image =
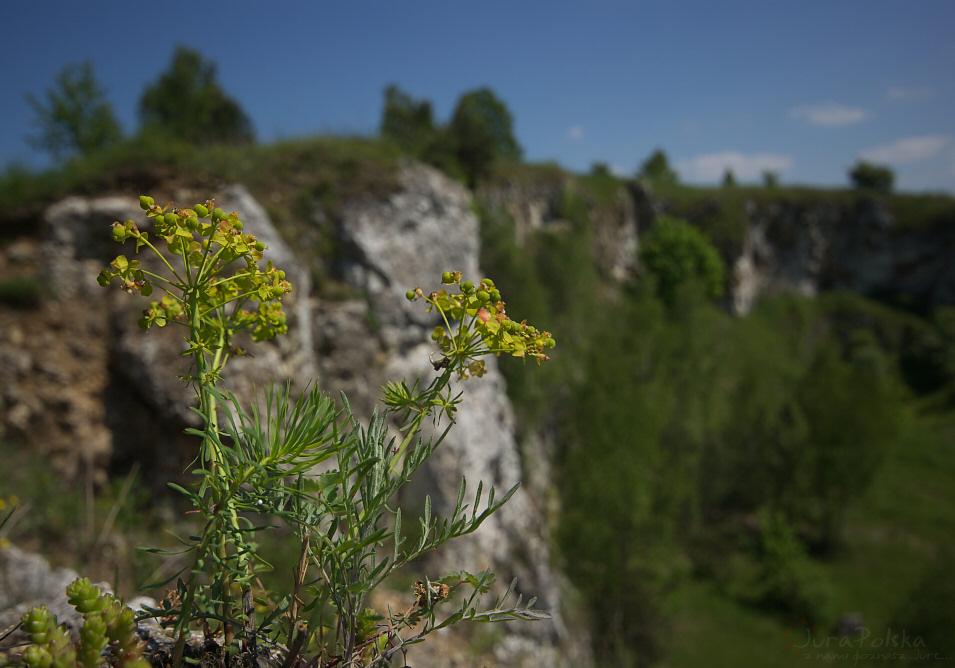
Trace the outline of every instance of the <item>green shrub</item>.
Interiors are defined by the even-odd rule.
[[[760,575],[756,587],[758,598],[763,604],[779,609],[790,615],[797,615],[809,620],[811,624],[833,622],[831,586],[825,581],[820,569],[811,562],[802,543],[787,523],[782,513],[765,510],[759,514],[760,526]]]
[[[88,61],[80,65],[69,65],[61,71],[57,78],[56,87],[47,91],[46,105],[28,94],[27,100],[36,115],[33,123],[39,127],[39,134],[29,138],[30,143],[38,149],[49,152],[56,160],[72,155],[89,155],[119,141],[122,133],[111,106],[93,73],[92,64]]]
[[[643,237],[640,252],[640,259],[648,274],[655,280],[658,293],[662,300],[669,304],[674,303],[678,288],[697,281],[706,295],[712,298],[720,296],[724,288],[724,269],[722,260],[717,252],[700,231],[681,220],[664,217],[657,220],[650,232]]]
[[[894,172],[888,167],[877,165],[860,159],[855,166],[849,171],[849,178],[854,188],[858,190],[869,190],[884,194],[890,193],[893,187],[895,178]]]
[[[174,53],[169,69],[161,74],[157,81],[145,88],[139,103],[139,111],[143,129],[192,143],[240,143],[252,141],[254,137],[251,121],[238,103],[224,92],[217,81],[215,64],[204,60],[197,51],[179,46]]]

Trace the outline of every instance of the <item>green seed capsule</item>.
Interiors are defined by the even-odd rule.
[[[453,281],[453,277],[451,272],[445,271],[442,275],[441,279],[443,284],[451,284]]]
[[[415,292],[412,290],[408,290],[405,295],[407,300],[412,301],[414,301],[416,296]]]
[[[480,290],[476,292],[476,296],[479,302],[484,303],[490,300],[490,294],[484,290]]]
[[[226,217],[225,213],[221,208],[217,207],[212,211],[212,220],[217,223]]]
[[[178,225],[179,221],[179,216],[172,212],[167,212],[164,216],[164,220],[165,224],[170,226],[174,226]]]
[[[154,200],[152,197],[141,195],[140,198],[140,205],[143,210],[149,210],[150,207],[154,205]]]
[[[209,211],[207,207],[201,204],[196,204],[193,209],[201,219],[209,216]]]

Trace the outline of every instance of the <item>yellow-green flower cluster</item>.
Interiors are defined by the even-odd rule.
[[[458,371],[462,378],[484,375],[485,363],[479,358],[488,354],[506,354],[522,358],[533,357],[540,363],[549,359],[545,352],[555,346],[555,341],[550,332],[539,330],[525,321],[516,322],[508,316],[500,292],[491,279],[485,278],[476,286],[472,280],[464,280],[460,271],[447,271],[442,276],[442,283],[454,287],[433,292],[427,295],[418,287],[405,294],[410,301],[422,299],[427,303],[429,312],[435,310],[441,315],[442,323],[433,330],[432,339],[437,345],[443,357],[437,361],[432,360],[436,369],[449,367]]]
[[[117,277],[124,291],[150,296],[155,282],[168,294],[160,300],[151,302],[139,323],[143,329],[186,318],[189,300],[195,300],[203,317],[235,302],[255,301],[259,304],[256,310],[237,309],[233,315],[235,330],[248,329],[257,342],[287,332],[284,314],[277,300],[291,289],[284,272],[267,262],[265,269],[258,267],[267,246],[252,234],[243,232],[243,224],[236,213],[227,214],[210,200],[189,209],[172,209],[172,204],[160,208],[151,197],[142,196],[139,203],[153,222],[155,236],[164,240],[169,257],[182,257],[182,269],[173,267],[150,240],[147,232],[140,230],[134,221],[114,222],[112,230],[114,240],[124,243],[129,239],[135,240],[137,253],[143,245],[154,251],[165,263],[172,277],[163,277],[145,270],[140,262],[121,255],[99,274],[98,281],[104,287]],[[219,276],[231,263],[243,260],[245,265],[228,277]]]

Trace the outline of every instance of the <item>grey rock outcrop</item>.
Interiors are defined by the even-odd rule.
[[[435,170],[419,165],[406,165],[401,171],[401,190],[386,201],[356,203],[343,211],[341,233],[354,252],[344,271],[354,285],[369,295],[369,306],[377,324],[386,360],[380,372],[384,380],[421,378],[426,384],[435,372],[429,361],[428,335],[437,321],[418,304],[408,303],[403,294],[417,285],[427,292],[438,288],[441,272],[456,269],[470,277],[480,278],[478,222],[471,210],[468,192]],[[528,596],[538,596],[542,607],[553,612],[554,618],[548,622],[514,625],[510,632],[524,638],[500,665],[569,665],[565,657],[584,654],[579,637],[575,650],[561,620],[561,584],[559,574],[552,570],[547,524],[537,503],[521,488],[502,510],[488,519],[474,535],[442,547],[438,569],[479,571],[491,566],[505,582],[518,575],[521,589]],[[524,473],[515,434],[515,419],[496,360],[490,359],[486,376],[462,382],[463,400],[456,415],[456,425],[436,451],[406,501],[419,507],[425,493],[433,496],[436,512],[451,513],[462,477],[467,479],[472,496],[479,480],[496,488],[498,496],[521,482]]]
[[[610,202],[598,202],[591,191],[580,186],[576,180],[560,172],[546,172],[534,181],[510,181],[480,190],[477,196],[484,206],[496,214],[506,216],[514,225],[515,243],[524,248],[533,235],[541,233],[559,233],[574,225],[566,218],[568,201],[577,200],[571,207],[582,203],[586,208],[592,224],[593,237],[591,251],[595,264],[604,276],[615,281],[623,281],[633,276],[637,266],[638,226],[643,219],[637,204],[646,200],[635,199],[633,189],[620,186],[614,190]]]
[[[748,314],[760,296],[791,293],[813,296],[823,290],[842,289],[870,296],[906,295],[908,299],[927,308],[955,302],[955,230],[949,224],[918,228],[899,224],[883,203],[871,198],[862,198],[853,206],[828,203],[793,204],[781,202],[747,206],[747,229],[742,253],[734,262],[731,289],[732,310],[739,315]]]

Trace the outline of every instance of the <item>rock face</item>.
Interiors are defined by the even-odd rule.
[[[195,443],[181,434],[184,427],[195,424],[190,390],[174,376],[184,372],[183,329],[173,326],[141,332],[135,323],[146,301],[95,284],[98,270],[121,251],[132,257],[133,248],[120,248],[109,238],[109,224],[131,218],[148,231],[138,200],[126,197],[68,198],[47,210],[43,238],[23,246],[16,269],[45,267],[58,300],[30,313],[3,311],[4,369],[3,425],[18,439],[29,440],[34,433],[58,433],[45,446],[69,476],[102,469],[110,462],[145,461],[160,487],[195,456]],[[309,273],[274,228],[260,205],[240,186],[229,187],[215,195],[219,206],[239,213],[246,227],[269,245],[269,258],[288,273],[294,291],[285,302],[290,335],[254,348],[254,357],[233,358],[226,370],[225,387],[244,397],[271,378],[301,387],[313,382],[330,391],[345,390],[357,414],[369,416],[385,380],[424,378],[435,372],[429,362],[429,334],[435,323],[420,304],[410,304],[403,295],[409,288],[437,289],[442,271],[454,269],[480,280],[478,226],[467,191],[431,168],[408,164],[400,172],[401,189],[384,200],[363,200],[344,205],[338,225],[343,255],[339,273],[362,299],[323,301],[309,294]],[[494,650],[498,666],[588,665],[585,634],[567,634],[561,621],[562,579],[552,568],[546,522],[530,494],[520,489],[503,510],[486,521],[477,533],[450,545],[425,566],[428,575],[463,569],[476,572],[492,566],[503,584],[518,575],[524,597],[538,596],[538,606],[554,612],[552,621],[510,625],[507,643]],[[454,428],[402,500],[411,511],[422,507],[424,494],[431,494],[436,514],[453,508],[462,476],[468,480],[471,496],[480,480],[501,495],[525,477],[515,435],[515,421],[500,372],[491,359],[486,377],[461,383],[464,396]],[[180,193],[175,200],[181,205],[206,198],[206,194]],[[55,406],[68,416],[55,421],[40,430]],[[435,655],[425,660],[432,665],[452,665]]]
[[[531,235],[538,233],[559,233],[572,224],[567,218],[577,204],[584,204],[592,225],[593,239],[591,251],[596,265],[606,278],[616,281],[623,281],[633,276],[636,270],[638,242],[638,223],[643,220],[643,214],[637,212],[637,204],[642,201],[638,192],[636,198],[632,189],[621,186],[615,189],[609,202],[599,202],[585,189],[579,187],[574,180],[562,175],[546,173],[537,180],[505,183],[479,191],[478,197],[484,206],[508,217],[514,224],[515,242],[523,248]]]
[[[758,205],[751,203],[747,208],[748,225],[743,252],[733,265],[732,308],[737,315],[746,315],[760,296],[793,292],[812,297],[822,290],[843,289],[871,296],[890,296],[906,295],[906,299],[929,308],[942,304],[955,304],[955,227],[944,225],[914,229],[899,224],[883,204],[874,199],[862,199],[853,207],[821,203],[800,205],[783,203]]]
[[[354,203],[343,211],[340,235],[352,251],[342,270],[352,284],[368,295],[369,313],[376,324],[381,348],[373,352],[383,361],[375,380],[422,379],[426,384],[435,373],[428,359],[432,349],[427,338],[437,321],[418,304],[408,303],[403,294],[417,285],[426,291],[438,288],[442,271],[459,270],[466,276],[480,278],[478,222],[471,210],[469,192],[429,167],[410,165],[401,170],[401,191],[384,201]],[[442,547],[438,569],[476,571],[491,567],[505,583],[517,575],[524,597],[537,596],[541,605],[555,616],[550,622],[511,625],[509,647],[499,658],[500,665],[581,665],[586,662],[585,638],[569,638],[561,620],[561,585],[559,575],[552,570],[546,523],[530,494],[520,490],[501,511],[489,518],[474,535]],[[468,480],[472,495],[478,481],[495,487],[499,495],[521,482],[524,474],[515,435],[516,425],[502,376],[491,358],[486,376],[462,382],[463,400],[455,424],[404,501],[420,508],[424,494],[431,495],[437,511],[447,515],[453,509],[462,476]],[[368,355],[367,337],[337,339],[335,352],[347,345],[367,346],[361,354]],[[345,309],[358,313],[357,305],[339,306],[338,313]],[[426,661],[438,666],[439,656],[429,656]],[[376,392],[381,382],[365,382]],[[426,642],[421,651],[431,652]]]

